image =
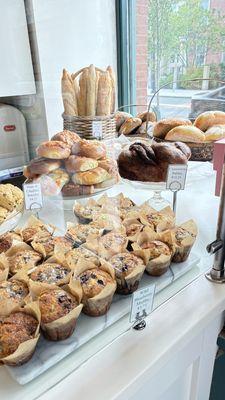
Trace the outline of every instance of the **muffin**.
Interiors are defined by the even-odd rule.
[[[20,244],[22,245],[16,245],[12,247],[11,248],[6,254],[8,260],[9,270],[11,274],[15,274],[19,271],[22,270],[26,270],[26,271],[31,269],[34,267],[41,261],[42,257],[39,253],[35,251],[29,246],[25,244]]]
[[[64,237],[54,237],[48,232],[40,232],[40,231],[34,236],[34,240],[31,242],[31,246],[37,251],[45,258],[52,256],[54,253],[55,246],[61,246],[67,249],[68,250],[73,247],[72,246],[72,242]]]
[[[39,338],[39,331],[40,313],[36,303],[32,302],[22,309],[12,313],[8,316],[0,317],[0,362],[8,365],[15,366],[21,365],[27,362],[32,356]]]
[[[73,209],[75,215],[78,219],[80,223],[87,223],[91,222],[93,218],[92,217],[94,211],[99,211],[100,209],[100,205],[97,204],[94,200],[90,199],[85,205],[80,204],[82,203],[76,202],[75,203]]]
[[[127,237],[130,242],[134,242],[142,231],[144,227],[143,224],[141,224],[140,220],[131,218],[130,219],[126,219],[123,221],[123,225],[124,225],[126,229],[126,233]]]
[[[17,234],[13,232],[8,232],[0,236],[0,254],[5,252],[11,248],[13,244],[14,241],[21,241],[21,237]]]
[[[71,275],[71,270],[70,268],[54,262],[46,262],[36,267],[34,271],[29,275],[31,282],[30,283],[32,290],[36,291],[35,289],[39,290],[39,287],[41,291],[46,285],[46,288],[53,287],[57,285],[62,285],[68,283],[70,279]],[[33,284],[36,283],[36,285]]]
[[[109,310],[116,287],[115,275],[113,270],[111,266],[107,263],[102,261],[98,268],[92,262],[80,259],[77,264],[76,268],[74,271],[74,279],[80,283],[82,290],[82,294],[83,312],[90,316],[98,316],[103,315]]]
[[[71,336],[75,328],[76,322],[79,315],[82,309],[82,304],[80,304],[80,295],[82,294],[81,290],[79,295],[75,290],[72,295],[72,293],[60,288],[56,288],[51,290],[46,290],[40,294],[39,299],[39,304],[41,315],[41,328],[45,337],[50,340],[58,341],[59,340],[64,340]]]
[[[7,314],[17,306],[21,306],[23,305],[25,300],[29,293],[29,290],[27,285],[26,282],[16,279],[11,279],[9,280],[0,282],[0,305],[1,315],[5,315]]]
[[[114,255],[125,251],[127,247],[128,241],[126,235],[122,232],[112,231],[102,236],[98,241],[98,254],[102,257],[106,259],[110,258]]]
[[[153,276],[159,276],[165,273],[168,269],[171,263],[172,253],[173,255],[172,238],[171,233],[168,231],[160,235],[152,234],[148,232],[144,231],[139,236],[136,243],[131,244],[135,255],[142,257],[146,265],[146,273]]]
[[[67,227],[66,236],[67,237],[71,238],[73,242],[73,246],[75,245],[79,246],[80,244],[85,243],[86,239],[89,234],[94,235],[97,237],[102,235],[103,229],[99,227],[92,223],[88,224],[76,224],[68,223]]]
[[[120,228],[122,223],[122,221],[119,215],[111,214],[106,211],[105,212],[97,213],[93,213],[93,225],[97,227],[102,228],[106,230],[116,230]]]
[[[194,221],[190,220],[183,224],[174,228],[172,231],[172,238],[175,250],[172,259],[173,262],[177,263],[186,261],[188,257],[195,242],[197,235],[197,227]]]
[[[117,292],[120,294],[130,294],[137,290],[138,286],[143,274],[145,269],[145,265],[142,259],[133,254],[128,252],[124,252],[116,255],[112,257],[109,261],[115,271],[115,275],[117,284]]]
[[[169,207],[164,208],[164,209],[159,212],[149,207],[148,209],[144,209],[140,214],[140,222],[145,225],[152,229],[153,231],[158,232],[162,232],[168,229],[170,229],[174,227],[175,221],[175,216],[171,208]]]
[[[95,264],[98,265],[99,265],[99,258],[97,255],[86,248],[82,246],[78,247],[71,250],[66,254],[66,256],[65,260],[67,265],[72,269],[74,269],[75,268],[77,263],[80,258],[90,261]]]

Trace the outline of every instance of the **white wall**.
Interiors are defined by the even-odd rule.
[[[40,65],[40,74],[42,82],[47,122],[48,129],[48,133],[50,137],[57,131],[62,129],[62,119],[61,115],[63,111],[61,96],[61,72],[64,67],[72,72],[92,63],[100,67],[105,67],[110,64],[116,72],[116,29],[115,6],[115,0],[29,0],[32,1],[37,42],[38,53]]]

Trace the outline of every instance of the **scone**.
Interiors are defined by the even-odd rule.
[[[112,257],[109,261],[114,269],[117,283],[117,292],[120,294],[130,294],[134,292],[138,287],[143,274],[145,269],[145,265],[142,259],[133,254],[127,252],[119,253]]]
[[[9,365],[14,366],[18,366],[23,364],[27,362],[32,356],[39,338],[39,331],[40,313],[36,303],[33,302],[24,307],[21,311],[15,312],[9,315],[10,316],[0,317],[0,362]],[[20,346],[26,343],[26,345]]]
[[[195,242],[197,235],[197,228],[196,223],[192,220],[190,220],[174,228],[171,233],[172,233],[172,237],[175,249],[173,256],[172,261],[177,263],[186,261],[188,257]]]
[[[41,328],[44,335],[47,339],[55,341],[64,340],[71,336],[75,328],[76,322],[79,315],[83,307],[80,303],[80,297],[82,294],[81,288],[79,294],[75,289],[72,294],[70,291],[66,291],[60,288],[56,288],[51,290],[47,290],[41,293],[39,297],[39,304],[41,315]]]
[[[80,282],[82,289],[82,294],[83,312],[90,316],[98,316],[103,315],[109,310],[112,300],[114,294],[116,289],[115,275],[111,266],[103,261],[100,266],[96,268],[96,265],[88,261],[80,259],[74,271],[74,280]]]

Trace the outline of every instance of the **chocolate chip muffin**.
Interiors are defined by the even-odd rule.
[[[41,283],[53,284],[58,285],[64,284],[69,282],[69,277],[70,279],[71,272],[70,268],[68,268],[56,263],[49,263],[45,263],[40,265],[30,274],[30,279],[33,281]]]
[[[25,249],[21,250],[17,252],[12,256],[8,258],[9,265],[9,269],[11,274],[14,274],[23,269],[28,270],[32,268],[38,264],[38,263],[42,258],[42,256],[37,252],[33,250]]]
[[[128,252],[124,252],[126,253],[121,253],[114,256],[109,260],[110,264],[114,267],[117,284],[117,292],[121,294],[130,294],[134,292],[138,287],[140,281],[145,269],[145,266],[143,260],[135,255]]]
[[[47,339],[52,340],[64,340],[68,338],[73,332],[75,328],[76,322],[82,308],[77,299],[71,294],[60,288],[56,288],[56,289],[45,291],[40,295],[39,299],[39,303],[41,314],[41,327],[44,334]],[[55,321],[57,321],[57,326],[53,326]],[[61,318],[67,316],[66,320]]]
[[[0,318],[0,360],[3,358],[8,356],[14,353],[18,348],[20,344],[35,337],[36,330],[38,326],[38,321],[31,315],[27,314],[23,312],[16,312],[9,315],[11,316]],[[21,360],[20,364],[22,364],[28,360],[28,358]],[[29,358],[33,355],[30,353]]]

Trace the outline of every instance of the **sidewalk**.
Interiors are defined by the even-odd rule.
[[[176,90],[170,89],[161,89],[159,93],[160,97],[173,97],[186,98],[190,98],[194,95],[198,93],[202,93],[202,95],[205,91],[198,89],[200,90],[195,90],[177,89]],[[154,92],[153,92],[150,90],[148,90],[148,96],[152,96]]]

